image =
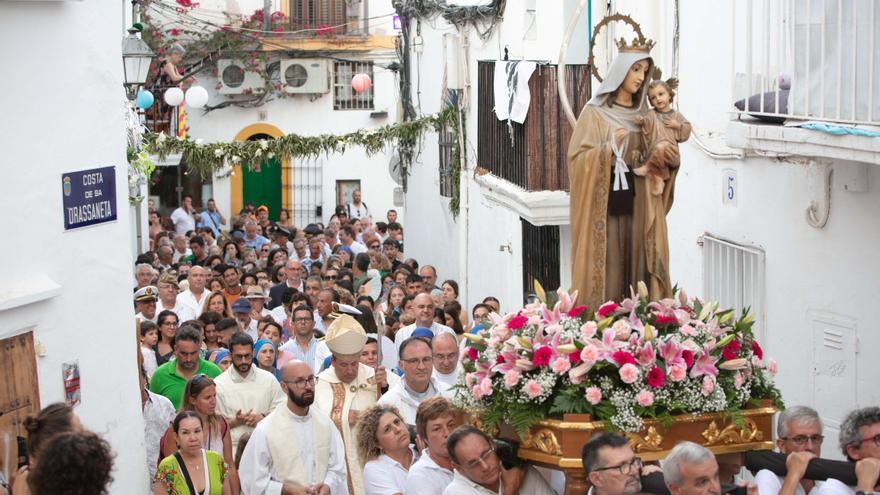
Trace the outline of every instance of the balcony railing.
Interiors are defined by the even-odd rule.
[[[567,150],[572,131],[559,102],[557,86],[557,67],[553,65],[539,65],[529,80],[531,98],[527,116],[523,124],[498,120],[495,114],[494,79],[494,61],[479,62],[478,71],[478,165],[488,170],[497,176],[530,191],[555,190],[569,191],[569,181],[566,162]],[[566,72],[568,97],[576,114],[589,100],[589,70],[587,65],[569,65]]]
[[[747,0],[732,2],[733,44],[735,54],[733,59],[734,101],[739,102],[737,114],[747,114],[781,121],[787,119],[816,120],[848,124],[880,124],[880,51],[877,46],[880,36],[880,6],[876,0]]]

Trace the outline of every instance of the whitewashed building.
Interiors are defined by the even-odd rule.
[[[828,438],[835,438],[838,423],[853,406],[876,405],[880,397],[875,381],[880,369],[870,350],[880,347],[873,311],[880,261],[875,253],[880,234],[876,213],[880,204],[880,137],[838,136],[815,130],[759,121],[747,114],[783,114],[795,122],[814,121],[869,129],[880,124],[880,59],[876,38],[880,25],[880,9],[872,1],[787,1],[651,2],[613,0],[609,2],[590,2],[592,25],[613,11],[631,15],[657,44],[651,55],[667,77],[675,75],[681,82],[675,104],[694,126],[694,135],[681,147],[682,167],[677,179],[675,203],[668,217],[672,281],[693,294],[757,312],[759,336],[768,353],[780,363],[779,382],[787,403],[817,406],[826,421]],[[570,237],[565,156],[568,140],[562,127],[570,126],[559,109],[554,77],[563,35],[578,1],[545,2],[510,0],[491,35],[482,40],[474,27],[456,28],[437,16],[419,22],[420,43],[413,48],[413,72],[419,74],[422,113],[438,112],[444,87],[460,88],[466,125],[465,166],[461,174],[461,210],[457,219],[450,215],[440,185],[444,166],[437,139],[426,138],[420,164],[413,167],[406,196],[406,254],[437,264],[440,278],[458,278],[468,308],[489,294],[499,297],[505,310],[517,308],[535,277],[548,289],[570,286]],[[492,115],[491,62],[503,59],[506,53],[510,59],[539,62],[530,82],[531,102],[525,124],[513,124],[515,143]],[[765,105],[789,82],[792,88],[786,112],[751,105],[746,113],[736,111],[733,102],[766,91]],[[585,64],[588,35],[586,11],[575,25],[565,59],[568,64]],[[597,37],[596,66],[602,71],[611,44],[605,31]],[[611,35],[633,37],[630,28],[617,23],[606,28]],[[568,66],[569,94],[581,68]],[[840,457],[829,441],[823,454]]]
[[[272,26],[281,33],[242,32],[253,42],[249,47],[267,58],[258,63],[264,75],[248,69],[249,51],[223,51],[212,54],[211,69],[195,73],[196,85],[206,88],[211,96],[205,110],[187,109],[188,137],[210,142],[276,138],[290,133],[306,136],[347,133],[390,124],[398,121],[398,109],[394,15],[390,0],[305,2],[300,0],[271,1],[272,12],[283,13],[283,19]],[[189,176],[179,157],[172,157],[160,173],[161,180],[151,188],[151,195],[165,214],[178,205],[181,194],[193,194],[196,206],[214,197],[220,210],[227,216],[238,213],[246,203],[268,205],[271,219],[276,219],[280,207],[290,211],[293,223],[301,228],[314,221],[327,222],[337,204],[350,202],[352,190],[359,189],[374,219],[384,221],[386,210],[396,208],[403,219],[402,190],[394,194],[400,180],[392,148],[370,157],[356,146],[341,153],[311,158],[271,160],[258,165],[258,171],[246,164],[232,165],[205,180]],[[208,1],[183,13],[154,1],[146,13],[167,31],[177,28],[209,32],[221,28],[223,14],[250,16],[265,3],[261,0]],[[352,76],[361,72],[371,76],[372,88],[359,94],[351,89]],[[270,96],[255,104],[256,95],[266,84],[266,75],[272,88]]]
[[[87,428],[108,439],[115,453],[112,493],[146,493],[148,486],[134,328],[132,293],[133,258],[130,250],[133,228],[128,201],[125,107],[121,43],[126,25],[117,2],[0,2],[0,60],[5,68],[0,83],[3,116],[0,120],[0,145],[3,149],[0,203],[4,211],[0,259],[3,287],[0,291],[0,468],[7,476],[16,466],[16,435],[25,435],[22,420],[48,404],[65,400],[66,392],[81,394],[75,411]],[[106,222],[68,230],[65,222],[82,223],[101,220]],[[79,374],[63,376],[66,363],[77,363]],[[82,192],[84,198],[78,209],[68,203]]]

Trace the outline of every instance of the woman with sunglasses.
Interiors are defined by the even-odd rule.
[[[154,495],[172,494],[177,495],[234,495],[229,477],[229,467],[221,454],[203,448],[205,433],[205,424],[200,415],[194,411],[185,410],[178,413],[171,428],[175,436],[177,450],[159,463],[154,485]]]
[[[410,432],[395,406],[376,405],[363,412],[358,421],[357,446],[360,459],[364,464],[363,475],[366,495],[403,495],[410,466],[418,459],[418,453],[410,442]]]

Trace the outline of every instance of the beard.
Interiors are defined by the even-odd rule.
[[[252,365],[251,361],[247,363],[235,365],[236,370],[242,375],[247,374],[250,370]]]
[[[288,394],[289,399],[296,405],[299,407],[305,408],[311,406],[314,401],[314,392],[311,391],[305,392],[301,395],[297,395],[296,393],[289,389]]]

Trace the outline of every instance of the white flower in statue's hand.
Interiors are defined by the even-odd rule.
[[[215,157],[219,158],[223,156],[224,156],[225,152],[222,149],[218,148],[219,149],[215,149],[214,154]]]
[[[260,157],[262,155],[262,151],[261,149],[257,149],[254,155],[256,157]]]
[[[232,158],[231,158],[234,163],[237,163],[241,161],[241,158],[237,156],[233,155]]]
[[[264,150],[268,149],[268,141],[266,140],[259,140],[259,145],[262,150]]]

